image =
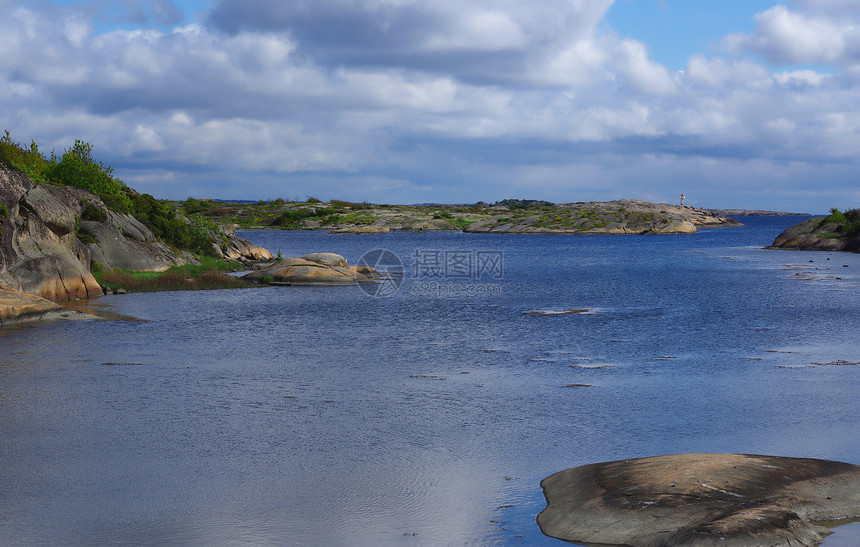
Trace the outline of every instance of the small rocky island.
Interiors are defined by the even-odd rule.
[[[367,266],[350,266],[343,256],[333,253],[313,253],[297,258],[286,258],[263,264],[256,270],[243,276],[244,279],[263,284],[274,285],[301,286],[327,286],[367,284],[376,282],[381,276],[374,268]]]
[[[775,240],[770,248],[781,249],[814,250],[856,252],[860,252],[860,209],[851,210],[843,212],[833,208],[829,216],[810,219],[783,231]]]
[[[482,202],[469,205],[384,205],[333,200],[327,203],[311,198],[304,202],[290,202],[282,200],[254,203],[232,203],[190,199],[176,203],[190,213],[197,213],[222,222],[234,223],[244,228],[308,230],[324,230],[337,234],[375,234],[393,231],[460,231],[476,233],[513,234],[677,234],[694,233],[700,228],[705,228],[742,225],[737,220],[717,215],[705,209],[636,200],[619,200],[607,202],[585,202],[554,204],[546,201],[509,199],[490,204]]]
[[[542,481],[548,507],[537,517],[541,531],[550,536],[578,543],[640,547],[704,546],[743,547],[811,547],[820,543],[831,531],[814,523],[860,516],[860,467],[845,463],[811,459],[731,454],[681,454],[586,465],[559,472]]]

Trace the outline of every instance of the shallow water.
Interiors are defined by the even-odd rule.
[[[246,232],[241,235],[285,256],[332,250],[355,262],[373,248],[389,249],[403,261],[402,285],[389,297],[372,297],[359,287],[276,287],[242,290],[125,295],[100,298],[93,305],[145,321],[61,322],[0,330],[0,538],[11,544],[217,544],[376,545],[381,543],[463,545],[564,544],[541,534],[533,519],[544,506],[539,480],[563,468],[595,462],[680,452],[738,452],[832,459],[860,464],[859,365],[813,365],[860,360],[854,317],[860,305],[860,255],[773,251],[760,248],[798,218],[747,218],[744,228],[709,230],[687,236],[503,236],[437,233],[336,236],[314,232]],[[860,542],[857,524],[838,528],[825,545],[843,545]],[[531,313],[586,309],[587,313]]]

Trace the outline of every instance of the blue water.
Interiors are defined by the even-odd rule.
[[[860,366],[814,366],[839,360],[860,362],[856,318],[860,303],[860,255],[762,250],[799,217],[750,217],[743,228],[707,230],[680,236],[510,236],[440,233],[337,236],[316,232],[245,232],[240,234],[286,257],[321,251],[339,252],[353,264],[372,249],[389,249],[404,262],[396,293],[377,298],[358,287],[289,287],[108,296],[91,305],[139,321],[63,322],[0,329],[0,539],[4,544],[293,545],[565,545],[542,535],[533,519],[545,505],[539,480],[563,468],[595,462],[681,452],[736,452],[833,459],[859,464]],[[857,544],[860,533],[853,524],[839,529],[824,545]],[[579,314],[533,315],[571,309],[589,310]]]

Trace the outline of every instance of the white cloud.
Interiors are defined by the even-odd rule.
[[[696,179],[696,168],[709,170],[700,187],[716,200],[721,176],[734,181],[747,166],[761,184],[792,176],[820,165],[848,195],[850,168],[860,139],[860,63],[854,63],[855,25],[848,3],[839,8],[808,0],[761,13],[754,33],[728,38],[731,56],[692,55],[684,71],[672,72],[649,57],[647,44],[621,38],[599,26],[612,1],[554,0],[533,5],[515,0],[429,3],[410,0],[284,2],[253,0],[240,4],[231,0],[220,3],[210,22],[163,29],[95,31],[86,15],[71,8],[48,13],[14,3],[0,23],[0,121],[17,139],[60,150],[81,137],[133,184],[163,197],[199,196],[264,198],[287,194],[383,201],[492,200],[513,195],[559,200],[624,197],[674,196],[680,192],[667,181],[677,178]],[[775,70],[745,56],[751,51],[781,63],[829,63],[838,68],[832,75],[801,66]],[[307,189],[279,192],[283,184]],[[806,167],[791,171],[791,161]]]
[[[622,74],[625,80],[635,91],[655,95],[669,95],[676,91],[675,84],[667,69],[661,65],[650,60],[643,43],[632,40],[624,40],[617,45],[615,63],[618,72]]]
[[[830,65],[854,64],[860,61],[860,26],[850,19],[792,11],[782,5],[778,5],[755,16],[757,24],[755,32],[750,35],[735,34],[727,38],[726,45],[730,51],[750,51],[761,55],[771,62],[779,64],[803,64],[810,63]]]

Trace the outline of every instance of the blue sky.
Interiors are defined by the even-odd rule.
[[[622,0],[547,0],[537,3],[514,0],[435,0],[187,0],[0,0],[0,122],[17,140],[60,151],[79,137],[94,144],[96,157],[112,165],[128,185],[161,198],[210,197],[232,199],[303,198],[307,196],[392,203],[492,201],[509,197],[547,199],[556,202],[631,198],[674,202],[682,191],[693,205],[819,212],[860,206],[857,151],[860,141],[860,3],[855,0],[728,1]]]
[[[724,35],[739,32],[748,33],[754,31],[755,23],[752,15],[772,8],[775,2],[766,0],[731,0],[720,2],[697,0],[617,0],[607,13],[603,28],[617,33],[624,38],[629,38],[640,41],[647,45],[652,58],[672,70],[683,70],[691,54],[711,52]]]

